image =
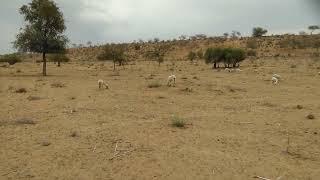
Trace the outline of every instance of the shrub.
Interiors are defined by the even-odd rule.
[[[66,86],[62,83],[58,82],[57,82],[50,85],[52,86],[50,87],[55,88],[62,88]]]
[[[200,59],[203,59],[204,57],[203,51],[201,50],[200,49],[197,53],[197,57]]]
[[[149,84],[148,85],[149,88],[156,88],[161,87],[161,83],[157,82],[159,81],[156,81],[152,82]]]
[[[192,63],[195,59],[196,59],[197,55],[195,52],[191,51],[190,51],[187,57]]]
[[[172,119],[172,126],[175,127],[181,128],[185,127],[185,120],[182,118],[177,116],[173,116]]]
[[[256,40],[252,39],[251,39],[247,41],[246,46],[247,48],[256,49],[258,48],[258,42]]]
[[[27,93],[27,90],[24,88],[19,88],[14,92],[19,93]]]
[[[9,65],[13,65],[19,62],[21,62],[21,57],[16,53],[12,54],[8,54],[1,57],[0,58],[0,62],[5,62],[11,64]]]
[[[254,50],[247,50],[247,56],[254,57],[258,56],[257,55],[257,52]]]
[[[26,118],[20,118],[22,119],[18,119],[14,122],[17,124],[24,125],[33,125],[37,123],[32,119]]]

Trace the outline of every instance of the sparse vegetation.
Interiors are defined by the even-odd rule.
[[[17,93],[27,93],[27,92],[26,88],[19,88],[14,91]]]
[[[172,126],[175,127],[181,128],[185,127],[186,124],[184,119],[178,116],[173,116],[172,119]]]
[[[188,60],[190,60],[192,62],[196,59],[197,55],[195,52],[191,51],[190,51],[188,55]]]
[[[21,62],[21,58],[19,54],[15,53],[11,54],[9,54],[1,56],[0,59],[0,63],[7,63],[11,65],[13,65],[17,63]]]
[[[148,84],[148,88],[157,88],[162,86],[160,82],[158,81],[154,81]]]
[[[54,82],[56,83],[52,83],[51,86],[53,88],[61,88],[65,87],[65,84],[58,82]]]
[[[18,125],[35,125],[36,123],[33,119],[27,118],[21,118],[19,119],[18,119],[14,122]]]
[[[112,60],[114,65],[113,68],[114,72],[116,69],[116,63],[119,63],[119,66],[123,65],[126,59],[125,53],[126,49],[125,45],[119,44],[106,44],[104,48],[104,52],[97,57],[99,61],[100,60]]]

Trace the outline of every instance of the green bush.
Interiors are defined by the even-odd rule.
[[[172,126],[175,127],[181,128],[185,127],[185,120],[182,118],[177,116],[173,116],[175,117],[172,117]]]
[[[256,40],[252,39],[251,39],[247,41],[246,46],[247,48],[256,49],[258,48],[258,42]]]
[[[204,56],[205,59],[207,64],[213,63],[214,64],[214,68],[216,68],[218,63],[224,63],[226,67],[230,67],[231,64],[234,67],[239,66],[240,62],[242,62],[246,57],[246,53],[243,49],[235,48],[208,48]]]
[[[13,65],[17,63],[21,62],[21,58],[19,54],[16,53],[12,54],[8,54],[1,57],[0,58],[0,62],[6,63],[4,62],[11,64],[9,65]]]
[[[156,88],[161,87],[161,83],[157,81],[153,81],[155,82],[150,82],[152,83],[148,84],[148,88]]]

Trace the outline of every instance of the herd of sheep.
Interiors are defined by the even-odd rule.
[[[169,87],[173,86],[174,87],[176,83],[176,76],[174,75],[170,75],[169,77],[168,75],[167,82],[167,86]],[[104,80],[100,79],[98,81],[98,85],[99,89],[106,88],[104,89],[109,89],[109,86]],[[273,74],[272,78],[271,79],[272,84],[276,85],[278,84],[280,79],[281,79],[281,76],[277,74]],[[236,72],[234,71],[240,72],[243,70],[239,69],[232,69],[226,68],[225,71],[230,72]],[[320,71],[318,74],[320,75]]]

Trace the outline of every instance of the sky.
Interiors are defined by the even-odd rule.
[[[185,35],[206,34],[210,36],[221,36],[223,33],[235,30],[240,32],[246,36],[250,35],[253,27],[261,26],[269,30],[269,34],[297,33],[301,31],[307,31],[308,25],[320,25],[320,0],[209,0],[54,0],[63,12],[67,27],[66,34],[71,43],[82,44],[92,40],[93,44],[101,44],[109,42],[130,42],[140,39],[147,40],[155,38],[165,39],[170,39],[177,38],[181,35]],[[0,54],[13,52],[12,44],[20,28],[23,28],[24,23],[23,19],[18,10],[21,6],[32,1],[30,0],[1,0],[0,5]]]

